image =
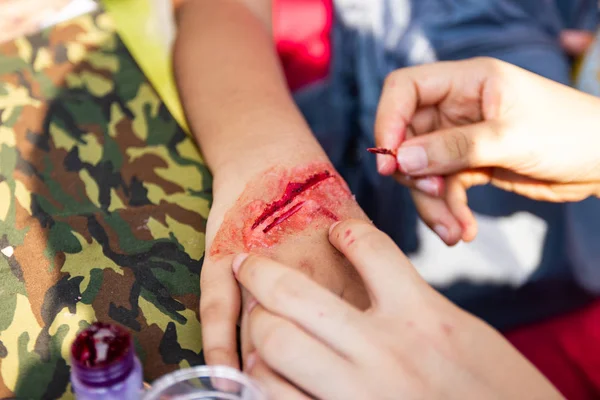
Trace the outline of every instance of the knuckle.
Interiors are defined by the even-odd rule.
[[[471,142],[466,132],[462,129],[458,129],[451,135],[445,135],[443,140],[445,148],[447,152],[451,159],[464,159],[470,157]]]
[[[220,302],[216,301],[200,301],[200,319],[204,325],[210,324],[220,320],[226,318],[227,314],[227,310]]]
[[[212,363],[221,362],[232,357],[232,352],[230,349],[223,346],[216,346],[212,347],[208,346],[208,348],[204,343],[203,350],[204,356],[206,361],[210,364]]]

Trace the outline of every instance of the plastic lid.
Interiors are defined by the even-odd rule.
[[[144,395],[143,400],[160,400],[164,399],[185,400],[266,400],[265,394],[251,378],[235,369],[223,366],[199,366],[176,371],[160,378],[153,383],[151,389]]]
[[[110,387],[126,379],[134,367],[135,354],[131,334],[123,328],[116,325],[96,322],[77,336],[71,348],[72,373],[85,385],[97,387]]]

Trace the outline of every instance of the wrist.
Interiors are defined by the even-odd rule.
[[[280,135],[271,135],[266,138],[254,135],[252,143],[230,145],[216,157],[211,160],[210,166],[213,177],[213,191],[230,190],[237,187],[240,193],[248,182],[273,167],[291,168],[317,162],[330,162],[326,155],[313,137],[308,140],[294,136],[290,137],[284,133]]]
[[[212,214],[223,215],[222,223],[218,221],[219,229],[210,252],[211,256],[231,254],[242,251],[246,252],[260,250],[271,252],[287,243],[294,242],[299,237],[316,235],[326,239],[326,232],[333,222],[349,218],[365,218],[345,183],[329,162],[313,161],[290,167],[275,165],[261,172],[243,185],[235,187],[228,182],[219,185],[214,198]]]

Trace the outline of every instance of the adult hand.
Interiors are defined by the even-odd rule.
[[[331,227],[329,241],[352,262],[362,277],[369,292],[372,306],[364,313],[353,307],[293,269],[266,258],[241,254],[234,259],[233,270],[239,281],[256,299],[258,304],[250,310],[250,336],[257,353],[249,358],[246,371],[260,382],[274,399],[306,399],[312,397],[322,399],[396,399],[532,398],[546,399],[561,398],[558,392],[497,332],[483,322],[459,309],[431,288],[420,276],[390,238],[367,222],[348,220]]]
[[[574,57],[579,57],[584,56],[587,51],[592,44],[594,40],[594,32],[587,31],[583,30],[563,30],[560,35],[560,39],[561,47],[570,55]]]
[[[596,133],[600,126],[600,100],[498,60],[482,58],[464,61],[438,63],[394,71],[386,80],[378,110],[375,131],[377,146],[393,149],[397,156],[378,155],[378,171],[384,175],[394,175],[399,182],[412,188],[413,199],[422,218],[449,245],[473,239],[477,230],[475,220],[467,204],[466,189],[474,185],[490,183],[498,187],[538,200],[560,202],[581,200],[600,193],[600,136]]]

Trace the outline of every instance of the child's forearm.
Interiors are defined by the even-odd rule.
[[[264,8],[260,8],[256,0],[251,8],[242,4],[241,0],[190,0],[180,9],[179,32],[175,52],[175,69],[179,89],[190,125],[198,141],[205,159],[217,182],[229,178],[242,181],[271,165],[293,165],[311,160],[326,160],[324,153],[314,138],[295,105],[287,88],[276,53],[270,30],[270,1],[263,0]]]

